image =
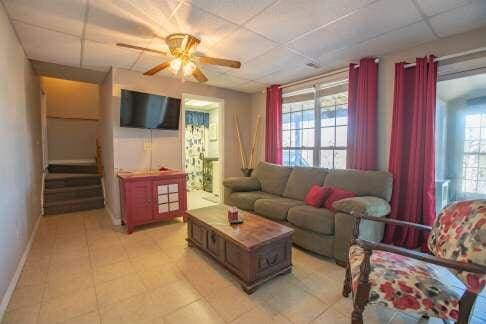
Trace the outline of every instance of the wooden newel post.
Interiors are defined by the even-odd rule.
[[[348,248],[348,252],[346,256],[348,259],[346,266],[345,280],[344,281],[342,294],[344,297],[348,297],[352,289],[352,278],[350,269],[349,258],[349,247],[355,244],[359,236],[359,228],[361,220],[361,218],[360,217],[356,217],[352,214],[354,218],[355,222],[354,223],[352,235]]]

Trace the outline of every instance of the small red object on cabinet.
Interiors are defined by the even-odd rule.
[[[127,225],[127,230],[128,234],[132,233],[134,227],[145,224],[172,219],[176,217],[182,217],[186,222],[187,201],[187,197],[185,177],[185,173],[175,170],[170,170],[166,171],[126,172],[118,173],[120,188],[120,195],[122,218],[123,223]]]

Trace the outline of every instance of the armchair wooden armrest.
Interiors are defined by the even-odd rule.
[[[379,250],[396,254],[408,257],[429,263],[460,271],[465,271],[473,273],[482,274],[486,274],[486,266],[484,266],[472,263],[468,263],[441,258],[433,255],[424,253],[417,251],[395,246],[381,243],[378,243],[360,239],[356,239],[355,243],[367,250]]]
[[[352,212],[351,215],[357,218],[370,220],[372,221],[381,222],[387,224],[399,226],[403,226],[412,227],[418,230],[425,231],[431,231],[432,227],[415,223],[397,220],[393,219],[378,217],[370,216],[362,213]]]

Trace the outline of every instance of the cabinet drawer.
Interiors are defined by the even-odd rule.
[[[190,237],[194,243],[202,247],[202,248],[206,248],[207,244],[207,231],[205,227],[197,223],[191,221],[190,225],[190,234],[189,232]]]
[[[222,260],[224,255],[224,244],[225,242],[223,238],[214,232],[210,230],[208,230],[207,248],[208,252],[212,254],[217,258]]]

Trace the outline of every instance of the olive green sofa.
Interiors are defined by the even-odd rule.
[[[322,255],[335,258],[338,264],[345,264],[348,247],[352,232],[354,221],[350,213],[354,211],[365,212],[372,216],[385,217],[389,214],[392,188],[392,177],[390,173],[382,171],[330,170],[321,168],[299,167],[287,167],[261,162],[253,172],[251,177],[235,177],[224,179],[223,184],[225,188],[224,197],[225,203],[287,225],[295,229],[293,237],[293,244]],[[304,199],[308,191],[314,185],[334,186],[354,192],[358,196],[334,202],[334,211],[324,208],[317,208],[306,205]],[[363,221],[360,226],[360,237],[377,242],[382,239],[384,230],[383,224],[367,221]]]

